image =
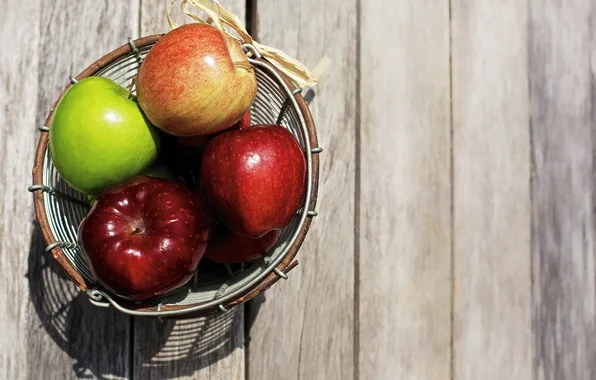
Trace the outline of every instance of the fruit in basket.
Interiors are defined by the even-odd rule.
[[[267,233],[262,237],[255,239],[248,237],[235,234],[231,231],[222,223],[218,223],[214,229],[205,254],[205,258],[217,263],[228,264],[240,263],[257,259],[265,254],[267,250],[274,246],[278,239],[280,234],[280,230],[274,230]]]
[[[198,202],[189,189],[176,181],[139,176],[128,182],[109,189],[100,195],[89,213],[79,227],[79,237],[82,253],[98,282],[111,292],[125,299],[140,300],[167,293],[185,284],[193,275],[206,248],[209,232]]]
[[[181,26],[164,35],[151,49],[144,60],[139,70],[136,86],[139,103],[150,121],[159,128],[169,134],[183,136],[209,135],[228,128],[240,120],[249,109],[256,95],[256,81],[254,68],[248,61],[239,42],[235,39],[225,35],[213,26],[195,23]]]
[[[49,142],[53,162],[62,178],[74,188],[86,194],[97,195],[104,189],[130,179],[151,165],[157,156],[160,144],[160,135],[158,130],[150,124],[143,114],[138,104],[128,98],[128,91],[109,79],[100,77],[88,77],[80,81],[67,91],[56,106],[50,123]]]
[[[236,234],[257,238],[274,229],[282,228],[289,223],[301,204],[305,189],[306,162],[304,154],[297,140],[288,130],[278,125],[256,125],[248,129],[227,131],[217,136],[209,142],[202,159],[201,181],[204,193],[217,218],[224,223]]]

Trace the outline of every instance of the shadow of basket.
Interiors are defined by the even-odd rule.
[[[49,253],[44,252],[45,244],[39,228],[36,224],[32,234],[28,263],[28,273],[30,297],[37,317],[33,322],[33,327],[42,327],[54,343],[72,359],[73,371],[77,378],[128,379],[132,371],[138,378],[154,378],[165,379],[183,376],[191,376],[207,366],[216,366],[218,361],[226,358],[242,362],[244,342],[244,307],[236,307],[225,313],[217,313],[205,316],[160,320],[156,318],[142,317],[133,318],[110,308],[98,308],[89,302],[86,294],[77,289]],[[48,342],[35,331],[30,338],[36,341],[29,343],[28,368],[32,369],[32,378],[44,378],[43,369],[56,364],[42,361],[57,357],[44,355]],[[253,316],[258,310],[260,303],[251,304]],[[243,375],[243,366],[237,366],[238,376]]]
[[[162,379],[190,376],[208,366],[216,366],[219,361],[223,359],[242,362],[244,355],[242,348],[244,344],[243,321],[243,307],[237,307],[225,313],[219,313],[201,317],[159,321],[153,318],[136,318],[134,331],[135,341],[134,373],[141,378],[156,378]],[[244,369],[239,366],[231,369],[238,372],[238,377],[230,374],[230,378],[239,378],[243,373]]]
[[[29,352],[27,359],[32,378],[46,378],[43,371],[56,367],[56,363],[52,362],[60,358],[50,354],[54,349],[48,346],[52,341],[72,359],[72,369],[77,378],[124,379],[128,378],[130,373],[130,344],[131,318],[111,309],[101,309],[90,304],[86,295],[78,290],[49,253],[44,252],[45,242],[37,225],[33,231],[28,260],[28,279],[30,298],[38,319],[32,321],[32,329],[29,333]],[[51,341],[42,335],[43,330],[50,337]]]

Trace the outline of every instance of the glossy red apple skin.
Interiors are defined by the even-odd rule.
[[[233,130],[219,135],[209,142],[202,159],[201,182],[205,196],[217,219],[224,223],[236,234],[256,238],[260,237],[272,230],[285,227],[296,213],[301,204],[305,189],[306,162],[304,154],[297,140],[289,131],[278,125],[257,125],[247,129]]]
[[[136,84],[138,100],[148,119],[157,127],[167,133],[177,136],[192,136],[213,134],[230,127],[240,120],[250,108],[256,94],[256,81],[254,69],[247,59],[239,42],[233,38],[225,35],[216,28],[209,25],[193,23],[181,26],[171,31],[161,38],[151,49],[140,67]]]
[[[165,294],[185,284],[192,277],[206,249],[209,233],[209,224],[205,221],[198,202],[189,189],[176,181],[139,176],[129,182],[112,188],[101,194],[79,228],[79,240],[83,256],[99,283],[112,293],[122,298],[132,300],[140,300]]]
[[[218,223],[215,227],[213,231],[205,254],[205,258],[214,262],[224,264],[232,264],[255,260],[265,255],[268,250],[275,245],[280,235],[280,230],[274,230],[267,233],[260,238],[255,239],[248,237],[235,234],[231,231],[222,223]]]

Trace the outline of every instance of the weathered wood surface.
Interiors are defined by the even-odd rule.
[[[133,368],[134,378],[139,380],[184,379],[228,379],[232,380],[245,379],[244,327],[244,306],[240,306],[225,314],[215,314],[210,316],[183,320],[169,320],[163,321],[147,318],[134,318],[134,337]],[[167,21],[165,9],[166,2],[159,0],[141,0],[140,34],[144,36],[154,34],[165,33],[171,29]],[[245,0],[229,0],[221,2],[225,7],[236,14],[242,21],[245,17]],[[192,18],[184,15],[176,5],[173,13],[175,21],[180,24],[195,22]]]
[[[35,1],[3,0],[0,3],[0,30],[3,36],[13,36],[10,41],[4,38],[0,42],[0,151],[0,175],[3,190],[0,194],[0,296],[3,301],[0,310],[0,323],[3,327],[3,332],[0,336],[0,378],[13,379],[25,378],[28,371],[27,365],[28,351],[28,314],[30,310],[27,274],[27,255],[30,243],[36,240],[32,236],[33,229],[32,218],[32,197],[25,191],[31,180],[30,172],[31,166],[25,163],[32,162],[37,134],[35,129],[36,115],[34,103],[38,92],[39,28],[30,28],[30,23],[37,25],[40,15]],[[39,250],[34,250],[35,254],[40,254]]]
[[[533,178],[532,185],[533,288],[534,342],[536,371],[535,378],[539,380],[570,379],[596,379],[596,295],[594,245],[595,221],[594,214],[596,130],[595,78],[596,72],[596,3],[591,0],[574,1],[572,6],[551,0],[537,0],[530,3],[529,50]]]
[[[514,0],[500,1],[482,0],[458,0],[452,2],[452,54],[453,166],[453,325],[453,378],[459,380],[532,379],[530,204],[530,163],[529,106],[527,76],[527,3]]]
[[[39,126],[67,80],[103,54],[126,42],[126,38],[169,31],[162,0],[91,1],[0,0],[0,173],[0,295],[3,301],[0,311],[0,379],[132,378],[141,379],[448,379],[459,380],[512,378],[525,380],[596,379],[596,294],[594,192],[596,38],[596,3],[582,0],[566,4],[554,0],[502,1],[475,0],[421,1],[298,0],[294,2],[223,0],[223,4],[244,19],[247,3],[257,16],[251,22],[258,41],[281,48],[311,66],[327,54],[334,63],[317,88],[312,110],[323,149],[318,212],[298,258],[301,265],[256,301],[227,314],[183,320],[132,319],[114,311],[92,307],[43,251],[45,245],[33,221],[32,197],[27,192]],[[190,20],[176,11],[176,22]]]
[[[314,221],[298,256],[299,266],[289,274],[290,281],[278,283],[267,292],[250,331],[250,342],[248,348],[248,379],[260,380],[279,379],[317,379],[340,380],[352,378],[354,369],[354,255],[354,220],[356,97],[356,1],[352,0],[301,0],[290,3],[274,0],[258,0],[257,8],[256,36],[259,42],[277,47],[312,67],[326,54],[334,63],[315,90],[316,95],[312,104],[313,117],[319,131],[319,143],[324,149],[321,158],[318,216]],[[255,308],[253,304],[248,307],[251,318],[255,318]]]
[[[140,35],[143,36],[168,32],[171,28],[167,20],[166,7],[170,1],[154,0],[138,0],[140,3],[140,23],[139,25]],[[246,0],[222,0],[221,3],[226,9],[238,16],[241,21],[246,19]],[[174,5],[172,14],[175,22],[181,25],[194,22],[193,19],[183,14],[180,9],[181,0]],[[193,7],[187,4],[187,9],[192,11]],[[197,14],[203,17],[205,14]]]
[[[417,379],[440,380],[450,377],[450,312],[451,286],[450,235],[451,231],[450,194],[449,8],[447,2],[438,0],[403,2],[385,1],[362,1],[361,8],[360,142],[359,248],[360,277],[359,301],[359,379]]]

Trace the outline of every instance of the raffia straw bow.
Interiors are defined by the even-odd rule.
[[[316,85],[320,78],[330,65],[330,61],[328,57],[324,57],[312,71],[296,59],[277,49],[259,43],[253,39],[242,25],[238,17],[225,9],[217,0],[181,0],[181,7],[182,12],[200,23],[212,25],[228,35],[236,39],[241,43],[252,44],[260,54],[278,69],[288,76],[295,85],[302,88],[312,87]],[[190,12],[186,7],[187,3],[200,10],[205,11],[209,18],[205,20]],[[170,26],[174,29],[180,26],[172,20],[171,14],[172,7],[179,0],[172,0],[167,8],[167,16]],[[232,34],[226,29],[226,25],[239,35],[237,36]]]

